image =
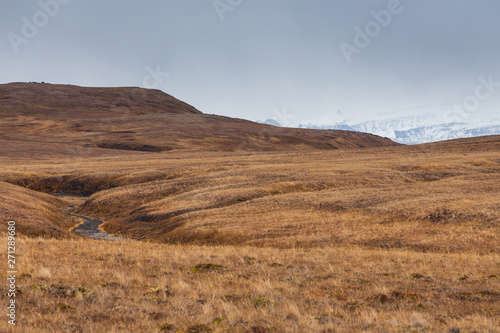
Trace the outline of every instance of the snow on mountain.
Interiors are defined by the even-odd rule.
[[[473,137],[491,135],[500,135],[500,122],[495,125],[455,123],[420,127],[402,131],[395,131],[395,138],[392,140],[405,144],[416,144],[428,142],[442,141],[447,140],[461,138]]]
[[[370,133],[386,137],[403,144],[415,144],[447,140],[451,139],[500,134],[500,117],[482,117],[477,114],[461,114],[454,111],[452,107],[446,106],[427,106],[390,113],[373,115],[370,120],[348,119],[340,112],[335,113],[314,119],[303,124],[299,124],[295,127],[318,129],[334,129],[349,130]]]

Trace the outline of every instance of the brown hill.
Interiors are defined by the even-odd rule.
[[[229,151],[270,151],[380,147],[399,145],[389,139],[369,134],[343,131],[325,131],[301,129],[280,128],[240,119],[204,114],[193,107],[161,91],[138,88],[88,88],[75,86],[29,83],[12,83],[0,86],[0,133],[1,153],[13,156],[58,155],[66,155],[70,154],[95,156],[114,155],[108,150],[122,150],[156,152],[183,149]],[[35,152],[30,144],[35,142],[37,145]]]
[[[105,88],[82,87],[69,85],[63,85],[28,83],[13,83],[0,85],[0,102],[2,106],[1,116],[30,116],[41,112],[47,116],[57,114],[80,118],[85,115],[100,116],[105,113],[128,115],[135,115],[147,113],[198,114],[202,113],[193,107],[169,95],[158,90],[141,89],[137,87]]]

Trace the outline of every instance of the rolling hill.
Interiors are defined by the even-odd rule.
[[[359,148],[393,146],[397,144],[388,139],[369,134],[343,131],[325,131],[302,129],[281,128],[222,116],[204,114],[193,107],[161,91],[138,88],[90,88],[74,86],[33,83],[12,83],[0,85],[0,152],[4,155],[20,156],[51,155],[64,156],[71,155],[100,156],[115,155],[108,150],[124,150],[144,152],[157,152],[177,150],[244,151],[269,151]],[[36,150],[32,149],[31,143],[36,143]]]

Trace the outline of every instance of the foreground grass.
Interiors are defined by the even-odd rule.
[[[132,241],[128,242],[105,242],[86,239],[62,240],[23,237],[18,240],[18,323],[16,332],[310,332],[497,332],[500,325],[500,255],[469,252],[457,254],[412,252],[407,250],[372,250],[353,247],[328,247],[312,249],[286,249],[222,246],[171,245]],[[2,304],[7,304],[6,287],[1,285]],[[11,331],[5,320],[1,320],[0,329]],[[0,277],[5,281],[5,270]]]

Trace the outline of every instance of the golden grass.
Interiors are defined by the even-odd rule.
[[[145,242],[105,242],[86,239],[72,240],[57,240],[21,237],[18,241],[19,257],[17,286],[20,291],[17,298],[19,318],[16,332],[211,332],[428,332],[459,330],[463,332],[497,332],[500,325],[500,255],[467,253],[450,254],[424,253],[402,250],[369,250],[356,247],[326,247],[310,249],[289,249],[277,251],[271,248],[220,246],[165,245]],[[9,330],[4,319],[0,324],[0,329]],[[6,287],[2,286],[2,303],[5,299]],[[0,278],[6,278],[3,270]]]
[[[45,192],[90,195],[79,209],[80,213],[95,215],[109,222],[102,226],[106,231],[126,237],[164,242],[206,244],[242,244],[286,248],[346,244],[377,248],[394,248],[448,252],[470,250],[481,252],[495,252],[500,250],[500,154],[484,144],[484,149],[467,150],[451,144],[444,149],[432,146],[298,153],[272,153],[232,154],[200,152],[147,154],[143,155],[87,159],[76,163],[51,164],[40,162],[33,165],[22,161],[4,166],[0,179],[36,190]]]
[[[74,221],[61,210],[66,207],[65,202],[59,199],[49,195],[32,191],[21,187],[2,182],[0,182],[0,216],[9,220],[22,221],[18,228],[18,232],[25,235],[35,236],[58,237],[74,237],[67,232],[68,228],[74,224]],[[3,222],[0,226],[0,232],[7,232],[7,224]]]
[[[479,139],[442,144],[374,149],[300,152],[223,153],[211,152],[125,153],[120,156],[37,159],[0,157],[0,208],[6,219],[15,219],[22,235],[66,236],[68,228],[79,222],[68,215],[68,204],[80,205],[76,213],[96,216],[108,222],[101,227],[111,233],[144,241],[107,242],[78,239],[62,240],[20,237],[19,245],[19,332],[120,332],[125,331],[228,332],[496,332],[500,324],[500,155],[496,139]],[[73,198],[58,198],[38,191],[79,195]],[[0,329],[8,329],[6,322],[0,322]],[[1,298],[6,301],[4,285]]]

